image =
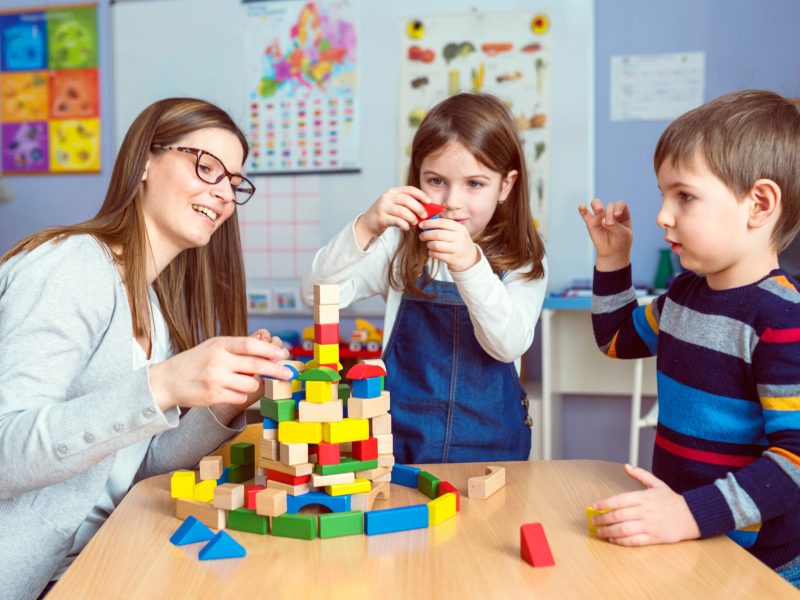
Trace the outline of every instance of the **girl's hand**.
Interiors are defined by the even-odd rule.
[[[189,407],[212,406],[223,404],[238,405],[239,409],[245,408],[251,397],[259,391],[260,382],[256,378],[262,374],[282,379],[289,379],[292,375],[291,371],[274,362],[288,358],[288,351],[262,339],[254,337],[217,337],[208,340],[191,349],[180,353],[163,362],[150,367],[150,387],[156,402],[162,410],[175,406]]]
[[[362,248],[366,248],[371,240],[379,236],[390,226],[400,227],[403,231],[408,231],[422,219],[426,217],[426,213],[421,203],[431,203],[430,198],[421,190],[411,185],[388,189],[357,221],[355,227],[358,244]]]
[[[606,538],[613,543],[625,546],[638,546],[677,542],[701,537],[699,528],[683,497],[670,489],[666,484],[644,469],[625,465],[626,473],[646,487],[645,490],[625,493],[593,503],[593,508],[599,510],[610,509],[610,512],[592,518],[593,524],[598,527],[596,535]]]
[[[633,238],[630,213],[625,201],[618,201],[604,206],[598,198],[591,201],[591,211],[584,205],[579,205],[578,210],[585,223],[597,253],[597,270],[602,271],[614,271],[626,267],[630,262],[630,254]]]
[[[446,264],[451,271],[457,272],[467,270],[479,262],[481,254],[464,225],[454,220],[443,218],[439,218],[423,221],[419,227],[424,230],[420,235],[420,240],[426,243],[428,250],[428,255],[432,258],[440,260]]]

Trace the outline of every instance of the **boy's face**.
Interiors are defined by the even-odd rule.
[[[747,199],[738,199],[728,187],[709,170],[703,157],[698,153],[691,168],[674,167],[669,156],[660,167],[657,174],[658,182],[663,198],[662,205],[657,217],[657,225],[665,230],[665,240],[679,257],[683,268],[705,276],[711,289],[727,289],[750,283],[767,273],[750,274],[754,250],[752,241],[748,236],[748,222],[751,204]]]

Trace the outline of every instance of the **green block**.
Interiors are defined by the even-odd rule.
[[[228,512],[227,519],[227,528],[229,529],[266,535],[269,533],[269,518],[265,516],[259,515],[253,510],[242,507]]]
[[[317,515],[291,514],[284,514],[277,517],[272,517],[272,535],[275,536],[309,540],[316,538],[317,534]]]
[[[255,463],[255,446],[251,443],[238,443],[231,446],[230,451],[230,460],[232,464],[243,465],[250,465]]]
[[[338,386],[338,399],[342,400],[346,404],[350,396],[350,386],[345,383],[339,383]]]
[[[255,470],[255,465],[252,464],[248,465],[231,464],[228,468],[228,483],[242,483],[254,478]]]
[[[291,421],[296,420],[296,404],[294,399],[273,400],[263,397],[260,400],[260,413],[262,417],[265,417],[277,422]]]
[[[319,515],[319,538],[327,538],[351,535],[358,535],[363,533],[363,512],[359,511],[349,511],[351,512],[332,513]]]
[[[343,457],[339,464],[331,465],[323,465],[315,464],[314,469],[317,474],[324,475],[328,475],[375,469],[378,465],[377,459],[365,461],[358,461],[351,458]]]
[[[418,474],[418,489],[427,496],[432,499],[436,499],[438,496],[438,489],[440,480],[431,474],[425,471],[420,471]]]
[[[384,390],[385,381],[385,377],[384,376],[380,376],[379,380],[380,386],[380,391],[383,392]]]

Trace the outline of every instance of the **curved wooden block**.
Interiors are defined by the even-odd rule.
[[[488,498],[505,485],[505,468],[497,466],[486,466],[487,474],[483,476],[472,477],[468,481],[468,489],[467,494],[469,498],[485,499]]]

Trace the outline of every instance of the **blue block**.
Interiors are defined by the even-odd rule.
[[[221,485],[225,483],[228,483],[229,479],[229,467],[224,467],[223,470],[222,475],[217,480],[217,485]]]
[[[351,495],[331,496],[323,492],[309,492],[296,496],[287,495],[287,513],[292,514],[298,513],[303,507],[316,504],[324,506],[335,513],[340,512],[349,512],[351,509]]]
[[[365,512],[364,517],[364,534],[372,535],[423,528],[428,528],[428,508],[426,504],[417,505]]]
[[[231,558],[240,558],[246,556],[246,549],[241,545],[225,531],[221,530],[199,552],[199,560],[207,560]]]
[[[198,542],[211,540],[215,534],[204,524],[195,517],[190,515],[173,534],[169,540],[173,545],[180,546]]]
[[[297,401],[305,400],[305,390],[303,389],[292,393],[292,399],[296,400]]]
[[[288,380],[289,381],[299,378],[299,373],[294,366],[287,364],[282,365],[289,370],[292,375]],[[283,380],[282,378],[278,378],[265,375],[261,375],[262,378],[266,379],[279,380]]]
[[[422,469],[400,464],[395,464],[392,469],[391,483],[397,484],[417,489],[418,485],[418,474]]]
[[[365,379],[353,381],[352,390],[352,396],[358,398],[370,398],[379,397],[381,394],[381,386],[380,377],[373,377]]]
[[[278,429],[278,422],[266,417],[264,417],[263,420],[263,428],[266,429]]]

